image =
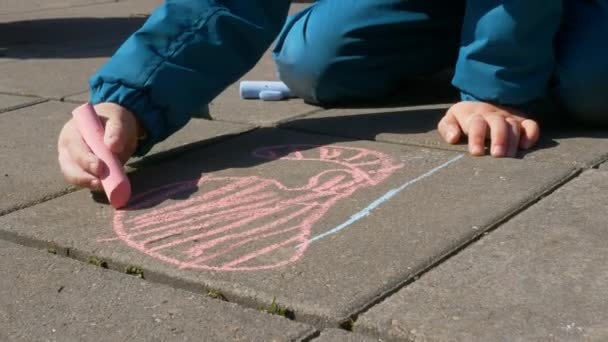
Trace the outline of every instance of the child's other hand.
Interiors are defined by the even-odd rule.
[[[540,132],[538,124],[534,121],[523,116],[521,112],[508,107],[493,105],[488,103],[463,101],[452,106],[438,124],[438,130],[445,141],[451,144],[457,143],[463,133],[468,136],[468,147],[471,154],[476,156],[485,155],[485,141],[488,136],[491,142],[490,149],[490,154],[495,157],[515,157],[518,149],[527,149],[531,147],[538,141]]]
[[[59,165],[64,176],[70,183],[96,190],[101,190],[100,176],[105,167],[102,161],[94,155],[84,141],[72,118],[63,127],[58,140]],[[94,106],[105,128],[104,142],[110,150],[116,154],[123,163],[127,161],[137,148],[138,138],[143,130],[133,113],[121,106],[111,103],[104,103]]]

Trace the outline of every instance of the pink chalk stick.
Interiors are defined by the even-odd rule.
[[[104,142],[104,129],[93,107],[88,103],[75,109],[72,113],[75,119],[78,128],[84,140],[94,154],[104,162],[106,166],[103,173],[100,178],[102,186],[111,205],[115,208],[120,208],[126,206],[131,194],[131,188],[129,180],[123,170],[122,164],[114,153],[111,152]]]

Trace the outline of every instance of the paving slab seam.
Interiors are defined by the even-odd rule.
[[[61,102],[68,103],[81,104],[81,102],[76,100],[71,100],[68,98],[75,96],[82,95],[80,94],[88,93],[88,90],[84,90],[86,91],[81,91],[68,94],[56,99],[57,100]]]
[[[337,135],[320,132],[303,128],[290,127],[284,126],[286,127],[275,127],[285,130],[302,133],[312,134],[324,136],[329,137],[333,137],[351,140],[355,139],[359,141],[366,141],[379,143],[391,145],[404,146],[414,147],[427,149],[448,152],[458,152],[453,149],[434,146],[430,146],[422,144],[396,142],[383,140],[382,141],[365,139],[364,138],[344,135]]]
[[[191,292],[195,294],[209,297],[213,299],[232,303],[244,308],[259,310],[270,305],[271,296],[263,296],[268,301],[258,300],[252,298],[245,294],[238,293],[238,289],[235,291],[222,289],[220,298],[210,294],[218,291],[217,289],[226,287],[220,285],[208,284],[180,279],[136,265],[118,261],[108,258],[101,259],[90,253],[73,247],[69,247],[62,245],[22,235],[18,233],[0,229],[0,240],[10,242],[27,247],[34,248],[91,265],[93,259],[95,260],[94,264],[103,265],[103,268],[124,274],[128,274],[134,270],[135,275],[141,274],[141,278],[152,283],[160,284]],[[312,315],[300,314],[296,317],[293,311],[288,309],[284,317],[293,321],[307,324],[312,326],[316,329],[321,329],[329,327],[325,325],[319,326],[318,322],[322,322],[323,319]],[[70,192],[66,192],[53,198],[57,198]],[[344,320],[339,317],[338,321]],[[308,340],[313,338],[314,333]],[[337,328],[340,326],[336,325],[333,327]]]
[[[599,168],[602,164],[608,161],[608,152],[607,152],[602,155],[599,156],[592,160],[585,163],[580,166],[582,171]]]
[[[256,126],[238,133],[225,135],[202,141],[192,143],[170,150],[157,153],[146,158],[134,161],[130,165],[136,166],[142,164],[146,164],[169,160],[177,158],[183,153],[204,147],[206,148],[218,143],[249,133],[256,130]],[[0,216],[7,215],[16,211],[26,209],[34,206],[60,197],[80,190],[80,188],[75,186],[70,186],[64,190],[38,198],[32,200],[0,211]],[[19,108],[23,108],[46,102],[50,100],[45,100],[34,104],[24,105]]]
[[[608,162],[608,152],[606,155],[599,158],[596,161],[592,162],[592,167],[591,165],[590,169],[600,169],[600,168],[603,164]]]
[[[44,96],[33,94],[28,93],[24,93],[5,91],[0,91],[0,94],[14,96],[28,97],[47,100],[43,102],[52,101],[53,101],[69,103],[80,103],[80,102],[69,100],[71,101],[66,101],[67,97],[78,95],[83,93],[86,91],[81,91],[57,97],[51,96]]]
[[[10,207],[8,209],[0,210],[0,217],[14,212],[20,210],[26,209],[45,202],[52,200],[79,190],[79,188],[75,186],[70,186],[70,187],[58,192],[53,193],[21,204]]]
[[[380,294],[376,298],[371,300],[351,315],[350,322],[346,321],[339,327],[345,330],[351,330],[345,327],[345,324],[355,325],[359,316],[388,299],[400,290],[421,278],[426,273],[434,269],[446,261],[457,255],[462,251],[491,233],[510,220],[552,193],[556,191],[564,185],[576,178],[586,170],[582,168],[576,168],[572,173],[556,182],[547,186],[544,190],[539,191],[539,193],[532,195],[528,201],[522,203],[506,214],[502,217],[487,225],[487,229],[480,229],[478,233],[463,241],[455,245],[443,255],[438,255],[425,266],[424,265],[419,269],[415,270],[409,278]],[[377,331],[358,330],[355,332],[376,338],[389,338]]]
[[[215,118],[211,117],[210,121],[220,122],[234,124],[242,124],[246,123],[247,124],[254,125],[260,128],[274,128],[287,129],[279,126],[288,122],[295,119],[299,119],[305,116],[311,115],[326,110],[321,108],[322,109],[312,109],[311,111],[300,114],[287,118],[278,120],[278,121],[266,124],[249,122],[240,121],[225,119]],[[72,102],[72,100],[66,102]],[[73,96],[75,95],[70,95]],[[320,133],[315,133],[318,134]]]
[[[269,126],[270,127],[277,127],[288,122],[303,118],[310,115],[314,115],[315,114],[327,110],[324,108],[316,108],[314,109],[309,110],[311,111],[306,112],[293,116],[278,120],[278,121]]]
[[[200,148],[209,148],[215,145],[256,131],[259,127],[251,125],[242,131],[213,137],[214,138],[194,142],[154,154],[126,163],[127,169],[139,166],[153,163],[170,161],[181,157],[182,155]]]
[[[64,102],[62,99],[69,96],[73,96],[74,95],[69,95],[58,97],[49,96],[45,96],[29,93],[24,93],[5,91],[0,91],[0,94],[5,95],[14,96],[27,97],[34,98],[43,99],[47,101],[51,101]]]
[[[67,312],[63,312],[55,311],[65,307],[62,304],[65,303],[68,308],[68,310],[72,309],[70,314],[74,314],[74,312],[82,311],[83,308],[78,306],[77,299],[75,305],[66,298],[62,299],[57,299],[53,297],[54,292],[59,293],[63,290],[67,288],[72,288],[72,290],[80,288],[84,285],[87,286],[91,286],[95,287],[99,283],[95,283],[101,279],[102,283],[100,289],[102,294],[104,289],[103,282],[105,281],[109,281],[109,279],[102,279],[105,277],[95,277],[97,274],[110,273],[107,268],[102,266],[103,270],[97,270],[100,272],[96,274],[95,266],[101,266],[92,262],[89,262],[88,265],[82,265],[80,271],[76,272],[79,276],[83,273],[87,275],[93,275],[94,279],[92,284],[86,280],[78,278],[65,278],[66,269],[64,265],[71,265],[69,272],[80,268],[72,263],[68,263],[68,259],[61,261],[62,254],[54,250],[53,251],[49,250],[48,252],[55,255],[48,256],[48,259],[44,257],[44,254],[37,254],[41,252],[30,245],[15,244],[14,248],[23,248],[23,250],[18,250],[18,257],[26,257],[32,255],[35,263],[43,260],[43,261],[44,266],[40,266],[37,271],[47,272],[46,275],[38,276],[42,278],[46,282],[47,279],[53,278],[55,280],[54,285],[58,286],[57,290],[52,289],[47,291],[52,293],[50,297],[46,296],[42,299],[42,303],[38,300],[36,304],[38,305],[42,304],[44,308],[47,312],[51,312],[52,316],[63,314],[67,314]],[[268,314],[264,312],[257,313],[250,310],[243,310],[243,308],[225,303],[212,302],[213,298],[201,297],[197,297],[192,295],[182,294],[181,296],[187,295],[188,299],[188,303],[184,303],[186,304],[196,302],[198,299],[198,305],[192,306],[206,311],[206,307],[214,307],[223,308],[234,314],[238,314],[241,312],[246,313],[249,315],[259,317],[263,319],[261,320],[266,320],[270,319],[275,320],[283,320],[279,318],[261,317]],[[298,336],[291,336],[289,340],[292,341],[309,341],[320,335],[320,331],[314,327],[308,326],[305,331],[299,332]],[[9,303],[8,313],[9,312],[8,320],[5,321],[5,327],[7,322],[10,329],[11,325],[11,321],[15,323],[15,318],[9,313],[17,311],[11,309],[11,302],[17,301],[17,305],[19,305],[19,300],[24,297],[11,297],[8,299]],[[171,291],[180,290],[173,287],[165,287],[167,286],[151,283],[150,283],[145,287],[139,287],[142,288],[146,288],[153,291],[157,291],[159,290],[166,291]],[[42,320],[42,325],[46,327],[49,324],[46,321],[48,316],[42,315],[41,317],[39,314],[38,318],[41,318],[41,321],[33,321],[28,320],[25,324],[30,323],[35,323],[34,327],[38,329]],[[61,340],[67,338],[67,340],[72,340],[66,335],[59,333],[54,329],[51,331],[53,332],[52,336],[57,337]],[[127,279],[124,274],[119,275],[119,277],[125,277],[124,281],[127,288],[129,288],[129,285],[139,281],[131,281],[131,279]],[[130,320],[129,322],[121,321],[120,324],[125,323],[129,325],[132,325],[137,322],[137,316],[133,316],[135,320]],[[236,331],[238,331],[238,328],[243,326],[239,322],[233,320],[232,326],[237,327]],[[159,307],[161,305],[157,304],[152,306],[145,306],[143,307],[145,310],[152,309]],[[46,290],[53,286],[49,284],[44,284],[38,287],[45,289]],[[7,250],[11,250],[12,246],[10,246],[13,242],[8,242],[1,247],[8,247]],[[155,323],[161,323],[161,320],[156,316],[152,314],[152,318],[155,318]],[[161,304],[167,304],[173,297],[163,300]],[[116,281],[116,274],[112,274],[109,278]],[[29,299],[35,296],[29,296],[27,305],[35,301]],[[59,278],[54,275],[62,276],[60,284],[56,283]],[[45,337],[40,337],[44,340],[48,340],[48,332],[47,330]],[[169,318],[174,318],[171,312],[176,313],[175,311],[169,311]],[[68,322],[64,322],[61,326],[64,328],[68,326]],[[283,322],[283,325],[288,324],[286,325],[290,326],[295,323]],[[138,334],[139,338],[136,339],[139,340],[143,336],[153,336],[151,335],[144,335]],[[124,292],[137,296],[139,293],[128,292]],[[60,308],[56,306],[57,304],[57,300],[61,301]],[[33,293],[36,295],[38,291],[30,291],[29,295]],[[51,260],[53,261],[45,265],[44,263],[47,260]],[[120,300],[120,293],[118,293],[118,298],[114,298],[114,300]],[[110,315],[116,309],[112,307],[110,313]],[[184,316],[182,319],[189,320],[188,316]],[[15,270],[17,274],[21,268],[20,267]],[[97,291],[92,291],[93,295],[97,295]],[[70,321],[74,322],[74,318],[70,316]],[[90,326],[95,327],[96,325],[95,323],[91,323]],[[96,318],[101,319],[106,318],[97,316]],[[261,335],[265,335],[266,333],[265,329]],[[98,309],[91,306],[93,311]],[[85,335],[83,334],[80,339],[76,340],[81,340]],[[88,330],[86,326],[81,329]],[[144,286],[144,284],[140,282],[140,286]],[[207,305],[201,306],[200,304],[203,303]],[[171,340],[175,339],[177,335],[174,336]],[[253,329],[256,328],[252,326],[249,328]],[[110,327],[112,325],[106,325],[106,327]],[[173,327],[171,330],[172,331],[176,330]],[[6,335],[2,334],[3,339]],[[126,318],[130,319],[131,317],[127,316]],[[55,267],[55,265],[59,265],[59,267]],[[16,295],[20,295],[19,291]],[[141,302],[137,302],[138,306]],[[281,340],[285,340],[284,336]],[[180,309],[176,311],[179,313]],[[51,267],[48,267],[50,263]],[[29,271],[31,273],[31,267]],[[72,276],[75,273],[71,273]],[[90,279],[87,276],[86,279]],[[93,320],[89,320],[90,323]],[[218,329],[222,329],[219,326]],[[53,338],[52,340],[58,340]],[[26,340],[32,340],[31,338]],[[171,293],[176,293],[174,292],[168,292]],[[5,257],[7,254],[5,252]],[[57,332],[59,334],[54,334]],[[107,276],[104,278],[108,278]],[[161,288],[165,288],[164,290]],[[107,291],[105,294],[107,295]],[[6,297],[5,302],[6,304]]]
[[[35,99],[30,102],[28,102],[16,105],[3,108],[0,108],[0,114],[10,112],[12,111],[21,109],[44,103],[49,101],[49,99],[43,98],[37,98],[39,99]]]
[[[20,245],[41,250],[87,264],[92,264],[114,272],[138,276],[145,281],[187,291],[197,295],[205,296],[212,300],[216,300],[234,304],[240,306],[238,307],[262,311],[265,303],[261,303],[230,291],[222,290],[221,296],[211,295],[217,291],[217,287],[197,282],[173,278],[169,276],[134,265],[132,265],[111,259],[100,259],[93,255],[75,248],[67,247],[24,236],[18,234],[0,230],[0,240],[11,242]],[[320,330],[327,327],[319,327],[310,321],[294,319],[291,312],[287,312],[283,317],[292,321],[311,325],[316,331],[305,337],[300,341],[310,341],[320,334]]]
[[[0,94],[4,95],[17,96],[34,98],[50,100],[52,100],[51,98],[39,96],[34,94],[24,93],[15,92],[7,91],[0,91]]]
[[[0,230],[0,239],[27,247],[34,248],[84,263],[96,265],[105,269],[123,274],[130,274],[134,276],[139,276],[145,281],[187,291],[197,295],[205,296],[211,299],[235,304],[243,308],[261,310],[269,304],[254,299],[244,294],[240,294],[236,291],[222,289],[219,296],[215,295],[219,289],[224,287],[198,282],[174,278],[169,275],[154,271],[135,265],[108,258],[100,258],[90,253],[73,247],[69,247],[33,238],[4,230]],[[334,328],[350,331],[354,321],[349,318],[339,318],[335,320],[344,323],[337,325],[326,322],[324,324],[322,317],[311,317],[314,315],[297,313],[288,310],[284,317],[292,321],[310,325],[316,329],[316,333],[310,335],[302,341],[312,341],[323,329]]]
[[[313,328],[315,328],[315,331],[306,336],[305,336],[295,341],[302,342],[307,342],[312,341],[316,339],[320,336],[321,332],[321,331],[317,329],[317,328],[313,326]]]
[[[448,246],[442,256],[436,257],[422,265],[414,271],[413,275],[400,282],[395,282],[395,287],[382,292],[351,312],[339,317],[331,317],[329,321],[318,315],[298,311],[292,313],[295,321],[309,324],[319,328],[334,326],[349,330],[348,327],[354,323],[360,314],[384,300],[403,287],[415,280],[424,273],[464,248],[479,235],[466,237],[465,241],[457,242],[453,246]],[[203,283],[195,281],[177,279],[170,276],[140,268],[148,281],[165,284],[199,294],[221,288],[225,290],[226,286],[216,286],[221,282],[209,281]],[[529,200],[487,225],[488,229],[478,232],[481,234],[493,229],[534,203],[577,175],[581,170],[575,170],[569,174],[531,195]],[[5,239],[41,248],[54,250],[62,255],[84,262],[88,262],[90,258],[95,256],[77,249],[58,246],[48,242],[42,242],[35,238],[25,238],[16,233],[7,233]],[[230,301],[243,307],[258,309],[260,304],[265,305],[269,303],[269,294],[265,293],[261,296],[252,297],[242,291],[246,288],[237,288],[223,291]],[[122,272],[128,266],[138,266],[129,265],[125,262],[116,262],[112,259],[105,260],[111,269]]]
[[[457,151],[456,149],[438,146],[430,146],[422,143],[420,144],[413,142],[398,142],[387,140],[376,140],[368,139],[352,135],[348,135],[320,132],[313,129],[309,129],[301,127],[287,126],[279,126],[278,128],[297,132],[320,135],[324,136],[335,137],[352,140],[379,142],[385,144],[414,147],[449,152]],[[578,163],[578,167],[585,169],[595,168],[603,163],[608,162],[608,151],[592,160]],[[461,142],[454,146],[466,145],[466,142]],[[523,159],[523,156],[518,156],[517,159]],[[535,148],[529,150],[529,152],[535,151]],[[289,123],[289,121],[285,121],[284,123]],[[306,115],[312,115],[311,113]],[[437,139],[441,139],[438,136]],[[543,163],[543,160],[539,161]],[[524,152],[524,154],[528,152]]]
[[[300,341],[304,342],[308,342],[316,340],[320,337],[321,333],[321,329],[320,331],[317,327],[314,328],[318,329],[313,333],[308,336],[307,336]]]
[[[65,96],[61,99],[60,100],[61,102],[73,104],[77,105],[82,103],[82,101],[74,100],[68,98],[72,96],[76,96],[84,93],[81,93],[83,92],[66,96]]]

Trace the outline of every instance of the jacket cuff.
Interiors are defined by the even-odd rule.
[[[94,105],[100,103],[114,103],[124,107],[133,113],[141,122],[146,131],[147,135],[145,139],[139,141],[137,149],[134,154],[136,156],[143,156],[157,143],[167,138],[170,134],[167,123],[165,122],[162,108],[152,102],[150,98],[142,91],[119,83],[109,82],[103,82],[98,84],[91,84],[91,97],[90,102]]]
[[[460,94],[461,101],[465,101],[480,102],[480,100],[472,95],[463,91],[461,91]]]

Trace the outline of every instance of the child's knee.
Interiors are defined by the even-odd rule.
[[[305,53],[301,53],[300,58],[293,63],[284,63],[280,58],[276,59],[277,70],[279,78],[288,86],[294,95],[301,98],[310,103],[320,105],[327,105],[351,102],[362,102],[375,100],[388,94],[388,89],[382,84],[378,84],[372,80],[365,81],[365,73],[354,66],[356,62],[351,63],[343,60],[336,61],[331,57],[323,59],[310,57]]]
[[[439,66],[444,66],[446,58],[435,58],[434,56],[450,55],[436,49],[439,41],[437,30],[427,29],[420,23],[421,13],[397,7],[406,5],[402,0],[362,0],[355,2],[335,0],[336,1],[320,1],[289,19],[280,35],[273,53],[280,79],[290,87],[294,94],[310,102],[320,104],[333,104],[347,102],[364,102],[373,101],[389,95],[396,82],[408,76],[440,70]],[[370,17],[370,12],[377,14]],[[439,24],[433,22],[430,26]]]
[[[308,102],[318,104],[321,102],[318,97],[318,87],[323,79],[332,59],[331,55],[326,47],[317,46],[326,51],[321,51],[308,45],[304,45],[297,42],[286,41],[283,46],[282,50],[274,56],[279,79],[287,85],[295,96],[302,98]]]
[[[343,101],[345,97],[354,97],[362,94],[355,94],[360,82],[350,82],[358,76],[353,75],[356,60],[364,57],[360,55],[350,56],[344,55],[345,49],[349,49],[350,42],[346,36],[345,28],[350,26],[348,22],[353,20],[354,13],[337,13],[333,19],[332,29],[326,28],[327,22],[319,23],[322,18],[316,18],[312,8],[291,18],[288,22],[280,36],[273,53],[279,78],[286,84],[295,95],[311,103],[320,104],[330,104]]]

